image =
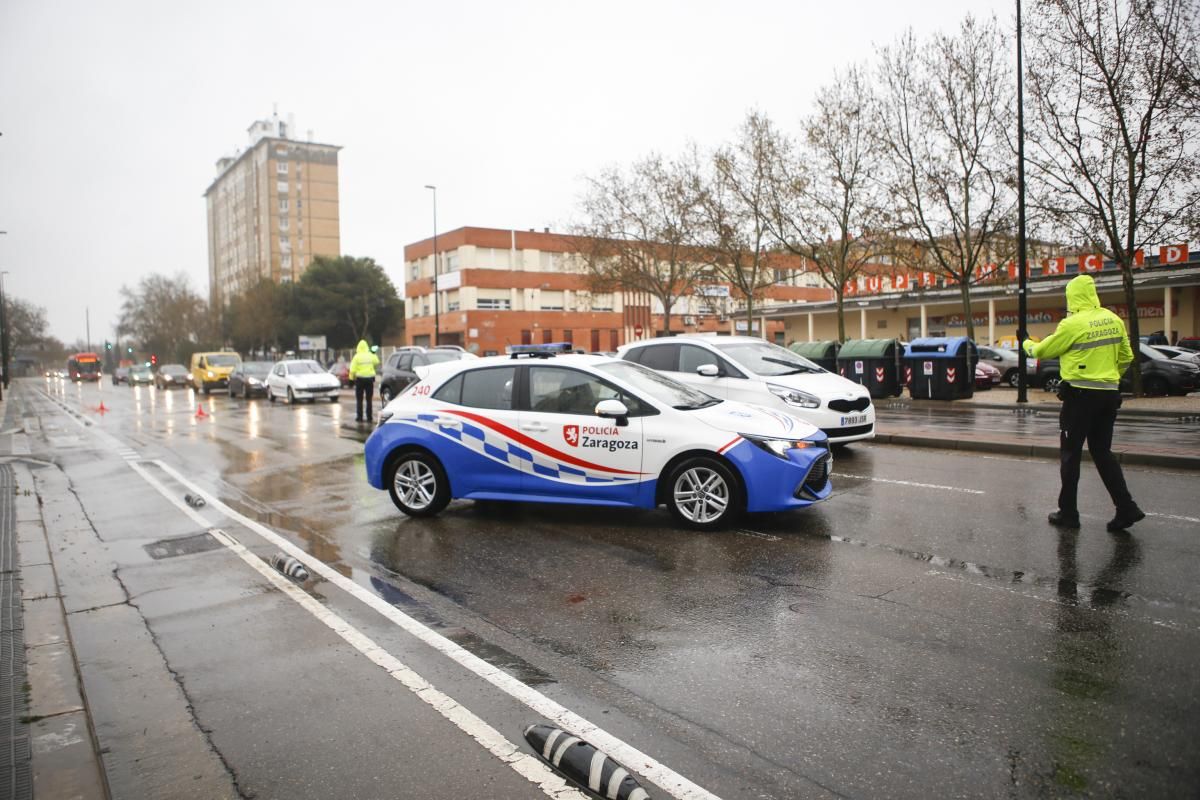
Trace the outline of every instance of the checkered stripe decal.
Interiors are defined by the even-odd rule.
[[[489,459],[517,470],[522,470],[521,462],[529,463],[534,474],[555,481],[576,484],[603,485],[634,482],[636,478],[615,476],[566,464],[515,444],[497,432],[467,421],[461,422],[461,428],[438,424],[439,414],[418,414],[412,416],[396,417],[392,420],[412,424],[457,442],[461,445]]]

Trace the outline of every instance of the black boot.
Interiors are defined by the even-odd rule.
[[[1135,505],[1125,510],[1118,510],[1114,518],[1107,523],[1107,530],[1111,532],[1118,532],[1123,531],[1130,527],[1137,522],[1145,518],[1145,513]]]
[[[1070,529],[1076,529],[1080,528],[1080,520],[1077,513],[1068,513],[1061,511],[1056,511],[1049,514],[1048,519],[1049,523],[1058,527]]]

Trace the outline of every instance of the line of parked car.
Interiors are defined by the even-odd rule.
[[[285,359],[277,362],[243,361],[238,354],[229,352],[193,353],[190,369],[179,363],[164,364],[153,370],[146,366],[124,367],[115,370],[112,377],[113,384],[153,385],[157,391],[178,388],[191,388],[206,395],[221,390],[227,391],[231,398],[267,397],[270,401],[283,400],[292,403],[302,400],[315,401],[322,398],[336,403],[343,381],[313,359]]]
[[[1141,365],[1143,391],[1148,395],[1155,396],[1188,394],[1200,388],[1200,352],[1186,347],[1148,344],[1144,341],[1139,343],[1138,358]],[[1000,381],[1016,388],[1018,380],[1018,355],[1016,351],[1004,348],[980,346],[978,350],[981,365],[989,365],[1000,373]],[[1050,392],[1057,391],[1061,379],[1058,359],[1037,359],[1027,358],[1026,363],[1027,384]],[[1127,392],[1133,390],[1128,371],[1120,383],[1121,390]],[[1193,340],[1200,346],[1200,340]]]

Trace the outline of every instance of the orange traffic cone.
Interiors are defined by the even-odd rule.
[[[104,404],[102,400],[99,406],[98,405],[97,411],[102,414],[106,413],[110,410]]]
[[[208,416],[201,405],[197,405],[195,416],[197,418],[204,418]]]

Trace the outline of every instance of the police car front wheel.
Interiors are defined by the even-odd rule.
[[[417,517],[431,516],[441,511],[450,501],[449,483],[440,462],[430,454],[420,451],[410,451],[402,454],[394,460],[390,468],[388,484],[390,495],[395,505],[406,515]]]
[[[673,469],[668,480],[666,502],[673,516],[684,525],[698,530],[713,530],[727,524],[739,514],[742,504],[740,488],[730,468],[718,460],[704,457],[697,457],[682,462]]]

